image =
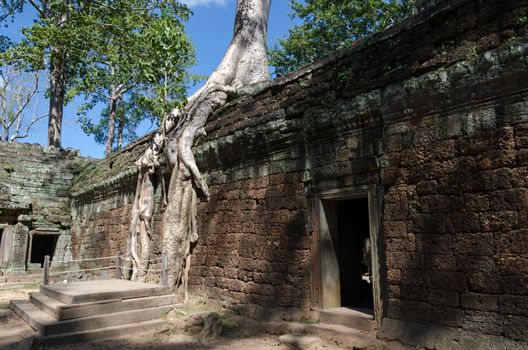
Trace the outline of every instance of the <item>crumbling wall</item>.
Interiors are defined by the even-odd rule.
[[[70,248],[71,207],[70,198],[70,190],[73,178],[87,160],[78,156],[76,150],[60,151],[52,149],[45,149],[38,145],[15,143],[0,143],[0,184],[3,194],[0,198],[0,228],[4,228],[6,240],[12,241],[13,245],[2,247],[9,251],[10,261],[3,263],[5,269],[25,270],[27,268],[31,243],[31,235],[58,235],[57,246],[54,257],[61,260]]]
[[[206,126],[207,136],[199,140],[194,153],[211,189],[211,201],[199,203],[199,239],[193,255],[190,284],[195,292],[225,300],[256,316],[295,318],[311,316],[320,306],[318,257],[316,198],[325,191],[344,189],[374,189],[379,195],[379,230],[378,254],[381,314],[380,337],[438,349],[492,347],[512,348],[526,346],[528,335],[526,247],[528,236],[524,235],[528,198],[526,152],[528,39],[526,35],[527,1],[456,1],[445,1],[380,34],[374,35],[269,85],[258,85],[240,91],[241,96],[215,113]],[[132,164],[148,142],[147,137],[85,172],[74,187],[76,254],[93,254],[124,246],[136,174]],[[164,210],[158,204],[156,226]]]

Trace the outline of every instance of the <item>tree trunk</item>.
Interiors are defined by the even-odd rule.
[[[64,101],[68,76],[68,64],[65,49],[55,46],[51,47],[50,64],[50,97],[48,131],[48,146],[61,147],[61,136],[63,115]],[[64,7],[62,9],[57,24],[58,28],[63,28],[66,24],[69,18],[68,7],[68,0],[63,0]]]
[[[123,137],[124,121],[122,117],[119,117],[118,119],[117,138],[117,148],[118,150],[122,148],[123,141]]]
[[[63,114],[64,100],[66,91],[67,75],[67,64],[64,51],[56,47],[51,47],[50,70],[50,95],[48,123],[48,146],[61,147],[61,134]]]
[[[112,88],[111,98],[109,102],[109,109],[108,128],[107,139],[105,149],[105,156],[108,157],[112,153],[114,140],[115,126],[117,107],[117,99],[116,90],[114,86]]]
[[[238,0],[233,38],[221,63],[201,89],[188,99],[188,104],[183,111],[174,111],[165,119],[161,129],[156,135],[151,145],[136,163],[140,170],[140,175],[146,169],[155,167],[159,162],[160,153],[164,150],[171,175],[167,197],[168,202],[163,219],[162,228],[163,246],[168,257],[169,266],[168,281],[172,291],[181,286],[186,297],[187,287],[193,245],[198,239],[196,219],[196,204],[198,193],[205,199],[209,199],[209,189],[196,164],[192,149],[196,137],[205,134],[204,127],[209,116],[236,94],[237,88],[269,79],[269,74],[266,50],[266,38],[268,17],[271,0]],[[136,193],[145,194],[139,180]],[[155,200],[152,191],[144,202]]]

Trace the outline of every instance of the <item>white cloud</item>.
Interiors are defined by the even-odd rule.
[[[180,1],[190,7],[205,6],[224,6],[230,1],[228,0],[182,0]]]

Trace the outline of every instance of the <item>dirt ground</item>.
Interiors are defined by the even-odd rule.
[[[199,350],[212,349],[225,350],[238,349],[243,350],[247,349],[258,350],[272,349],[277,350],[287,350],[295,347],[285,344],[281,344],[277,336],[262,334],[242,334],[237,332],[227,335],[223,335],[216,339],[210,341],[204,342],[199,341],[195,336],[184,334],[173,334],[171,335],[162,333],[137,335],[130,337],[124,337],[89,343],[85,344],[81,347],[77,345],[70,345],[57,347],[54,349],[67,350],[92,350],[99,349],[103,350],[118,349],[139,349],[160,350],[164,349],[179,350]],[[319,349],[336,350],[345,348],[323,342],[309,348],[314,350]]]
[[[293,346],[279,342],[279,335],[266,334],[254,329],[240,328],[240,329],[224,331],[220,337],[206,341],[201,341],[196,335],[167,331],[156,333],[142,333],[98,341],[80,344],[73,344],[49,347],[49,349],[66,350],[111,350],[115,349],[156,350],[199,350],[214,349],[223,350],[240,349],[263,350],[267,349],[280,350],[297,349]],[[15,315],[0,318],[0,350],[23,350],[36,349],[31,347],[29,340],[36,334],[26,323]],[[347,349],[320,339],[318,343],[306,348],[312,350],[334,350]]]
[[[360,332],[351,337],[346,329],[330,328],[325,329],[323,325],[316,325],[288,322],[260,322],[236,315],[222,314],[222,310],[202,305],[198,308],[195,304],[185,309],[186,314],[197,312],[212,311],[218,312],[221,316],[224,330],[220,336],[213,339],[202,340],[195,334],[189,334],[169,326],[166,330],[158,332],[131,334],[126,336],[80,344],[65,345],[49,347],[49,349],[66,350],[107,350],[122,349],[177,350],[238,349],[263,350],[267,349],[280,350],[303,349],[310,350],[373,349],[404,349],[397,344],[387,344],[373,338],[371,334],[364,334]],[[12,288],[0,287],[0,350],[34,350],[40,347],[32,345],[32,340],[37,334],[30,326],[8,309],[9,299],[27,299],[29,292],[37,290],[38,285],[27,284]],[[308,345],[298,347],[289,342],[281,341],[280,336],[287,334],[292,334],[302,340],[311,339]]]
[[[26,284],[8,284],[0,285],[0,310],[4,309],[8,309],[9,305],[9,301],[15,299],[21,299],[21,300],[30,298],[28,293],[34,291],[38,291],[39,285],[36,283],[28,283]]]

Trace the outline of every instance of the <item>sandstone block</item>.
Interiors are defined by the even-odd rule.
[[[463,329],[474,332],[494,335],[498,335],[502,334],[503,330],[504,317],[497,313],[481,311],[466,311],[464,317],[463,326],[462,324]]]
[[[463,324],[464,315],[464,311],[460,309],[455,307],[435,306],[432,311],[432,322],[435,324],[452,327],[461,327]]]
[[[473,310],[486,311],[493,311],[497,310],[497,295],[491,295],[479,293],[471,293],[463,293],[460,298],[460,306],[465,309]]]

